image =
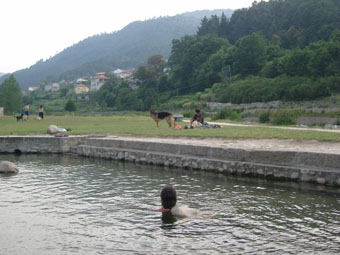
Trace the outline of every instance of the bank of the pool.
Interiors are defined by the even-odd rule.
[[[271,149],[256,149],[232,147],[225,147],[197,141],[183,142],[179,140],[165,139],[135,138],[120,136],[105,136],[101,137],[83,136],[58,137],[48,136],[1,136],[0,141],[0,153],[57,153],[62,154],[71,153],[81,156],[130,161],[138,163],[153,164],[170,167],[174,167],[209,171],[232,175],[262,178],[268,178],[277,180],[305,182],[336,186],[340,186],[340,153],[307,151]]]

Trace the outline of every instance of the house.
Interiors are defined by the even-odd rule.
[[[123,79],[131,78],[133,74],[133,70],[129,70],[115,69],[117,70],[113,71],[113,74]]]
[[[87,80],[82,78],[78,78],[77,80],[76,78],[76,83],[82,83],[87,82]]]
[[[28,91],[31,92],[36,90],[40,87],[34,86],[30,86],[29,88],[28,86]]]
[[[82,84],[79,84],[75,86],[75,93],[77,94],[86,93],[90,90],[89,89],[86,85]]]
[[[90,95],[88,94],[78,94],[77,96],[76,94],[76,99],[79,100],[90,100]]]
[[[108,77],[105,76],[105,73],[101,72],[102,73],[97,73],[96,76],[92,77],[91,82],[91,86],[90,90],[93,91],[98,91],[101,87],[106,81],[107,79],[108,81]]]
[[[54,92],[59,91],[60,87],[61,86],[57,83],[48,83],[50,84],[46,84],[45,87],[45,91],[49,91]]]

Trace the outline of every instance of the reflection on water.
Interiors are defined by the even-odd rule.
[[[145,165],[137,165],[106,160],[96,160],[71,156],[47,155],[0,155],[0,160],[11,160],[21,169],[20,174],[9,176],[0,175],[0,254],[195,254],[266,254],[271,252],[275,254],[340,254],[340,191],[336,188],[293,183],[277,183],[254,179],[235,178],[195,171],[171,169]],[[159,192],[167,183],[176,186],[178,197],[178,202],[211,214],[209,218],[176,219],[170,215],[164,215],[151,211],[160,206]]]

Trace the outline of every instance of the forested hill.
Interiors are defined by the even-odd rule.
[[[0,73],[0,77],[4,75],[4,73]]]
[[[45,61],[41,60],[27,69],[17,71],[13,74],[23,90],[30,86],[36,85],[43,81],[53,81],[73,79],[83,75],[92,75],[100,71],[110,71],[116,68],[126,68],[137,67],[145,62],[150,55],[156,54],[160,54],[165,58],[169,57],[171,50],[171,41],[176,38],[179,38],[187,34],[195,34],[203,16],[220,15],[224,12],[229,18],[233,11],[231,10],[215,10],[211,11],[202,11],[190,12],[170,17],[161,17],[143,21],[138,21],[131,23],[121,30],[113,33],[96,35],[88,38],[68,48],[51,58]],[[0,83],[8,76],[8,74],[0,78]]]

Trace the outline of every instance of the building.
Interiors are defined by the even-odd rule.
[[[45,89],[43,90],[48,91],[55,92],[59,91],[60,87],[61,86],[57,83],[50,83],[45,85]]]
[[[78,78],[77,80],[76,78],[76,83],[82,83],[87,82],[87,80],[82,78]]]
[[[113,71],[113,74],[123,79],[131,78],[133,74],[133,70],[129,70],[115,69],[117,70]]]
[[[86,101],[90,100],[90,95],[88,94],[77,94],[76,97],[77,100],[88,100]]]
[[[89,88],[85,85],[83,84],[79,84],[75,86],[75,93],[78,94],[85,93],[89,92]]]
[[[28,86],[28,91],[31,92],[36,90],[40,87],[34,86],[30,86],[29,88]]]
[[[91,82],[91,86],[90,90],[93,91],[98,91],[101,87],[108,79],[109,78],[105,76],[105,73],[101,72],[102,73],[97,73],[96,76],[92,77]]]

